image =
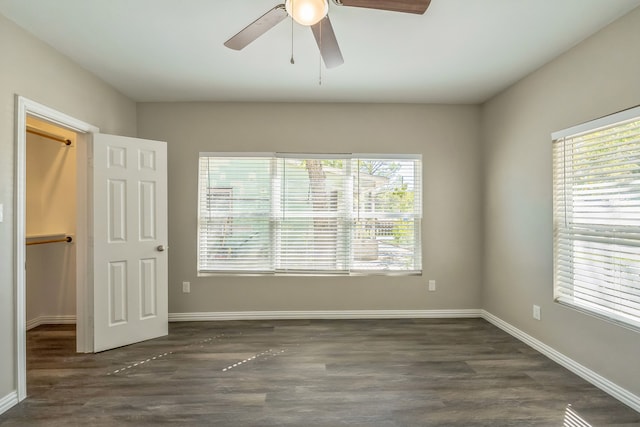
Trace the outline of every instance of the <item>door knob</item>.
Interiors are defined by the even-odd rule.
[[[165,251],[165,250],[167,247],[163,245],[160,245],[156,247],[157,251],[161,252]]]

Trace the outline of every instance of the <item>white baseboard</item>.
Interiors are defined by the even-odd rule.
[[[14,406],[18,403],[18,399],[17,392],[13,391],[8,394],[2,398],[0,400],[0,414],[2,414]]]
[[[48,316],[41,316],[31,319],[26,322],[26,330],[29,330],[41,325],[50,324],[76,324],[76,315],[50,315]]]
[[[501,329],[543,354],[549,358],[600,389],[637,411],[640,412],[640,397],[619,386],[547,345],[490,313],[481,309],[481,317]]]
[[[186,321],[209,321],[232,320],[276,320],[299,319],[389,319],[412,318],[477,318],[482,317],[482,309],[461,309],[459,310],[369,310],[305,311],[254,311],[232,312],[204,312],[182,313],[169,313],[169,321],[173,322]]]

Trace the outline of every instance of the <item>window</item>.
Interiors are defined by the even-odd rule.
[[[422,215],[421,200],[421,158],[417,155],[349,155],[201,153],[199,163],[198,272],[309,274],[392,273],[413,274],[421,272],[420,224]]]
[[[629,326],[640,328],[640,107],[625,111],[553,134],[554,270],[554,296],[557,301]]]

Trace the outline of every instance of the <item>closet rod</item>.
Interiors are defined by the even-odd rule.
[[[64,138],[64,137],[52,134],[33,128],[27,127],[26,131],[29,133],[33,134],[50,139],[60,142],[64,143],[65,145],[69,146],[73,143],[70,139]]]
[[[33,242],[27,242],[26,245],[36,245],[52,243],[63,242],[71,243],[73,239],[72,238],[71,236],[67,236],[66,238],[62,239],[56,239],[48,240]]]

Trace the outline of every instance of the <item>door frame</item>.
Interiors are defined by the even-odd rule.
[[[28,115],[74,131],[79,135],[76,140],[77,160],[77,219],[75,240],[76,250],[76,312],[77,352],[93,352],[93,338],[92,321],[93,317],[92,292],[92,270],[90,266],[90,220],[91,216],[89,172],[89,162],[91,158],[91,134],[99,132],[99,128],[83,121],[19,95],[15,95],[15,127],[14,214],[15,246],[14,250],[15,270],[14,278],[16,327],[15,344],[15,357],[16,381],[18,402],[27,397],[26,374],[26,248],[25,244],[26,232],[26,123]]]

